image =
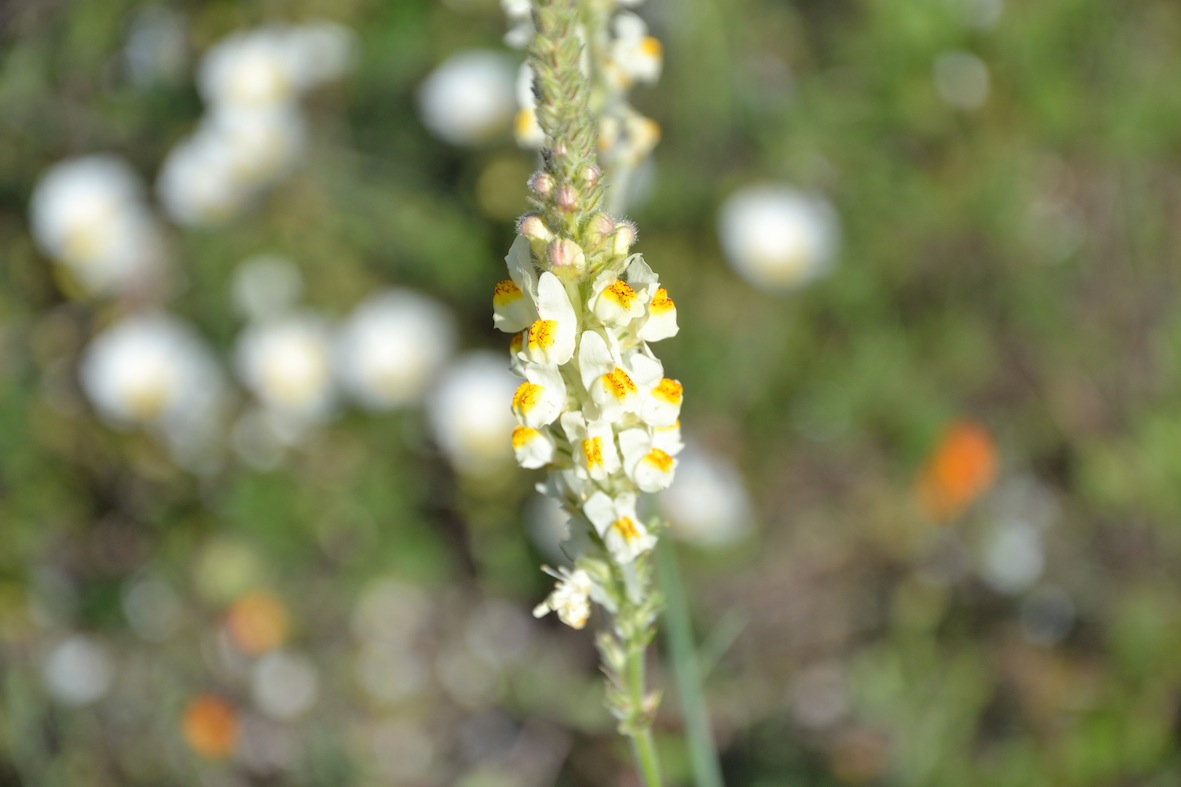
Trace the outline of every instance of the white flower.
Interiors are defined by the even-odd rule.
[[[592,581],[588,573],[580,568],[572,572],[563,566],[557,572],[547,569],[547,573],[559,580],[557,585],[546,601],[536,607],[533,613],[535,617],[541,617],[551,611],[556,612],[563,623],[575,629],[582,629],[587,623],[590,613],[590,596],[593,588]]]
[[[247,327],[238,339],[235,348],[236,369],[241,380],[263,405],[296,422],[308,424],[322,421],[332,413],[336,399],[332,374],[331,331],[326,321],[317,315],[298,313]]]
[[[520,383],[512,397],[512,411],[523,425],[536,429],[553,423],[565,408],[567,395],[566,386],[561,374],[556,367],[528,365],[525,369],[526,382]]]
[[[471,50],[453,56],[435,69],[421,84],[418,91],[419,111],[425,126],[444,141],[457,145],[479,145],[489,142],[508,130],[514,111],[514,66],[511,59],[501,53],[479,50]]]
[[[527,329],[538,316],[536,304],[538,283],[536,271],[532,261],[529,238],[519,234],[505,259],[508,267],[510,278],[497,283],[493,294],[494,326],[501,331],[516,333]]]
[[[467,354],[454,363],[443,373],[434,392],[426,401],[428,415],[436,441],[458,471],[469,475],[481,475],[497,469],[512,457],[509,437],[516,423],[507,403],[512,398],[516,382],[499,354],[481,351]]]
[[[559,366],[569,361],[574,353],[577,328],[577,320],[573,306],[564,286],[554,274],[547,271],[542,273],[538,281],[537,304],[538,319],[532,323],[525,338],[522,358],[533,363],[551,366]]]
[[[656,540],[639,520],[635,510],[635,494],[623,493],[614,498],[598,490],[584,503],[584,512],[600,536],[614,559],[621,564],[628,564],[655,546]]]
[[[271,109],[294,101],[298,94],[296,51],[290,46],[284,31],[276,26],[254,30],[237,32],[217,42],[205,53],[197,72],[198,89],[206,102],[214,106],[254,109]]]
[[[640,409],[640,417],[647,424],[654,427],[669,427],[677,422],[683,400],[683,387],[680,382],[669,378],[661,378],[659,382],[648,391],[643,398]]]
[[[824,273],[832,264],[838,241],[837,219],[834,210],[822,197],[805,194],[785,185],[769,184],[744,187],[731,195],[722,205],[719,215],[719,237],[722,248],[732,268],[754,286],[770,290],[783,289],[802,284]]]
[[[127,163],[113,156],[95,155],[62,161],[50,168],[38,181],[30,201],[30,222],[33,235],[42,251],[71,270],[78,281],[89,293],[107,295],[150,289],[160,282],[166,269],[166,248],[159,224],[144,203],[140,181]]]
[[[672,455],[660,448],[654,446],[649,431],[640,427],[622,431],[619,436],[619,445],[624,458],[623,463],[624,470],[640,490],[646,492],[656,492],[669,487],[672,483],[677,461]]]
[[[970,111],[978,109],[984,105],[988,98],[990,90],[990,75],[987,65],[975,54],[967,51],[953,50],[940,55],[933,64],[933,76],[937,93],[944,102],[953,108]]]
[[[83,353],[79,372],[82,386],[102,417],[117,428],[141,425],[178,426],[210,408],[209,400],[220,393],[223,383],[213,355],[192,329],[171,316],[161,313],[149,312],[128,317],[106,329],[95,337]]]
[[[157,176],[156,191],[164,210],[172,220],[182,225],[210,225],[225,221],[240,211],[253,196],[253,192],[236,179],[233,152],[216,137],[208,134],[197,134],[184,138],[170,149]]]
[[[306,146],[306,122],[302,114],[292,107],[281,107],[251,110],[237,109],[215,111],[206,115],[196,133],[211,136],[214,144],[222,146],[229,161],[229,173],[235,182],[247,188],[262,187],[270,184],[289,172]]]
[[[715,547],[733,543],[746,535],[751,529],[751,502],[740,472],[728,458],[715,452],[708,452],[690,447],[679,457],[676,480],[660,498],[661,507],[669,522],[669,530],[676,537],[702,547]]]
[[[576,470],[580,477],[601,481],[605,480],[620,469],[621,461],[615,443],[615,437],[612,425],[606,421],[593,421],[588,424],[580,412],[567,412],[561,416],[561,425],[574,450],[574,458]]]
[[[543,467],[552,461],[556,449],[552,437],[548,434],[548,430],[542,430],[518,424],[513,430],[511,436],[511,443],[519,465],[528,469],[534,469]]]
[[[620,88],[626,88],[636,81],[649,84],[657,83],[661,73],[663,58],[663,49],[659,40],[648,34],[647,24],[638,16],[628,11],[616,15],[612,25],[615,36],[610,49],[610,72]]]
[[[115,675],[114,665],[107,649],[93,639],[82,634],[73,634],[54,646],[45,657],[40,660],[42,677],[49,694],[64,705],[83,706],[97,701],[109,691]]]
[[[615,277],[614,272],[606,271],[594,281],[589,307],[604,325],[619,327],[628,325],[631,321],[641,318],[645,312],[645,306],[642,298],[628,283]]]
[[[536,112],[536,99],[533,92],[534,73],[527,62],[519,67],[516,78],[515,89],[518,110],[514,122],[514,135],[518,144],[526,148],[540,148],[545,143],[545,134],[538,122]]]
[[[456,341],[456,330],[452,316],[442,305],[423,295],[408,290],[395,289],[372,295],[358,306],[342,327],[337,342],[337,370],[343,387],[360,403],[369,409],[380,410],[405,406],[421,399],[454,352]]]
[[[189,326],[166,314],[149,312],[128,317],[97,335],[83,353],[79,373],[84,391],[103,418],[116,427],[149,426],[166,444],[174,460],[181,466],[198,473],[213,469],[220,460],[222,418],[227,395],[223,374],[211,350]]]

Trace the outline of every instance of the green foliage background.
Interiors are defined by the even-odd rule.
[[[994,29],[967,25],[967,0],[654,0],[640,9],[666,46],[665,77],[633,100],[664,127],[651,199],[635,211],[641,249],[676,298],[682,331],[660,354],[686,389],[685,432],[739,459],[756,505],[756,534],[722,553],[682,550],[699,634],[718,653],[705,684],[731,785],[1171,785],[1181,783],[1181,247],[1181,90],[1181,6],[1169,1],[1035,0],[1007,3]],[[619,784],[627,760],[601,707],[591,637],[537,623],[526,660],[496,662],[496,700],[466,705],[442,684],[395,707],[373,702],[351,681],[349,612],[367,582],[392,575],[432,600],[423,653],[456,640],[495,603],[525,612],[547,592],[539,555],[521,531],[521,505],[535,479],[514,469],[477,484],[454,475],[434,449],[419,413],[341,417],[273,473],[240,469],[198,481],[175,468],[148,437],[106,429],[81,397],[72,369],[88,337],[112,316],[108,304],[67,300],[26,231],[26,200],[39,174],[57,159],[94,152],[120,153],[148,178],[202,110],[190,77],[140,88],[127,81],[119,56],[133,2],[12,2],[0,7],[0,785],[385,784],[365,731],[391,717],[427,731],[439,763],[420,784]],[[286,253],[303,269],[309,303],[337,316],[382,284],[412,285],[447,303],[459,317],[465,346],[501,348],[488,307],[534,162],[506,136],[480,149],[458,149],[432,138],[417,119],[415,88],[444,57],[468,47],[500,49],[505,20],[491,0],[172,2],[187,19],[191,58],[231,30],[276,19],[334,18],[359,33],[359,59],[348,80],[311,97],[313,144],[306,164],[249,215],[221,230],[176,233],[187,285],[173,305],[225,351],[238,328],[226,292],[234,265],[261,249]],[[193,694],[215,692],[249,715],[249,692],[209,654],[227,603],[247,587],[268,587],[288,604],[294,643],[321,668],[321,699],[313,716],[281,728],[294,753],[271,769],[204,760],[183,746],[178,718]],[[832,275],[798,292],[771,296],[748,287],[725,267],[714,231],[718,204],[735,186],[779,179],[827,193],[842,218],[841,260]],[[1023,597],[999,595],[967,571],[944,583],[929,579],[949,553],[970,554],[1004,507],[1003,491],[1025,484],[1054,500],[1042,585],[1063,589],[1075,607],[1070,632],[1051,645],[1022,634]],[[1000,444],[1001,482],[958,523],[929,525],[913,503],[912,479],[946,423],[963,415],[986,423]],[[55,705],[39,679],[47,648],[67,631],[90,632],[126,666],[107,699],[81,710]],[[120,594],[144,573],[167,579],[184,601],[181,627],[164,642],[139,641],[125,620]],[[933,87],[932,62],[949,50],[973,51],[991,71],[989,101],[972,113],[947,107]],[[820,727],[800,721],[800,678],[819,666],[840,677],[842,712]],[[657,729],[674,779],[685,772],[676,699],[658,667],[655,679],[670,689]],[[494,719],[501,736],[463,742],[472,719]]]

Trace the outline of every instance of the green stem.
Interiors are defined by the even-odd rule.
[[[694,780],[697,787],[722,787],[723,782],[701,682],[701,673],[695,648],[688,608],[675,554],[669,538],[662,538],[657,547],[659,575],[665,601],[665,629],[674,679],[680,699]]]
[[[642,718],[643,722],[631,724],[628,734],[631,740],[634,756],[645,787],[661,787],[662,783],[660,764],[651,730],[651,720],[645,710],[645,675],[644,662],[645,650],[642,645],[628,643],[629,651],[627,669],[628,692],[634,718]]]

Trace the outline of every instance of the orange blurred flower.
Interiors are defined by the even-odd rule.
[[[254,591],[244,594],[234,601],[227,611],[225,621],[226,628],[231,640],[237,648],[249,655],[257,656],[279,647],[286,639],[289,628],[288,614],[284,605],[278,597],[266,591]]]
[[[186,707],[182,720],[182,728],[185,741],[197,753],[207,758],[221,759],[231,755],[237,739],[238,725],[236,716],[232,707],[222,699],[208,694],[202,694],[195,697]]]
[[[930,517],[940,522],[948,522],[960,517],[970,505],[994,483],[997,472],[997,451],[995,441],[986,427],[972,420],[958,420],[948,426],[916,478],[916,491],[920,504]]]

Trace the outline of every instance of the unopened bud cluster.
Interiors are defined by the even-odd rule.
[[[596,120],[594,135],[599,161],[608,171],[621,194],[627,175],[645,160],[659,141],[661,133],[659,125],[633,108],[628,101],[628,92],[636,83],[655,84],[660,76],[663,63],[663,48],[659,40],[650,34],[644,21],[637,14],[623,8],[639,5],[637,0],[596,0],[584,3],[576,32],[582,51],[579,67],[586,78],[588,107]],[[518,112],[515,124],[515,136],[522,147],[540,148],[547,142],[549,129],[544,122],[544,109],[539,103],[534,85],[537,77],[531,62],[523,64],[518,81]],[[501,0],[512,27],[507,39],[513,45],[522,46],[539,38],[533,36],[536,21],[527,0]]]

